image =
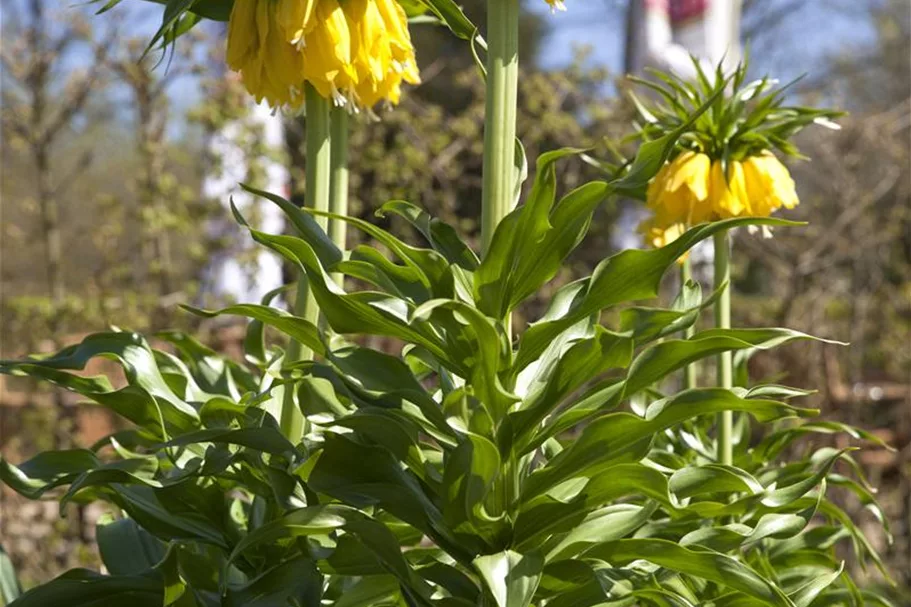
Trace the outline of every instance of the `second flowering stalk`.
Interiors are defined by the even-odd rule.
[[[402,82],[417,84],[420,80],[405,13],[397,0],[264,0],[236,0],[230,17],[227,47],[227,63],[240,73],[245,86],[258,102],[265,101],[274,108],[295,111],[304,108],[306,115],[306,155],[305,206],[313,210],[345,215],[347,211],[347,112],[364,111],[372,115],[374,107],[382,102],[392,106],[400,101]],[[305,421],[290,389],[283,399],[281,426],[285,435],[295,443],[305,432]],[[300,274],[294,313],[314,324],[319,324],[319,310],[307,284],[306,275]],[[345,227],[342,220],[332,220],[328,226],[325,216],[317,216],[317,221],[330,233],[338,249],[345,250]],[[301,343],[292,340],[286,353],[287,362],[310,359],[314,354]]]

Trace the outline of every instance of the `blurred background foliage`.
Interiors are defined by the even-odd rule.
[[[227,219],[227,201],[205,199],[202,179],[221,170],[209,151],[210,138],[229,122],[243,124],[250,111],[245,95],[221,67],[223,35],[218,27],[200,28],[181,40],[173,55],[141,57],[147,38],[139,34],[158,14],[115,10],[114,19],[98,19],[85,9],[41,0],[3,0],[0,178],[0,359],[48,350],[113,324],[151,333],[166,327],[197,331],[212,345],[238,356],[237,332],[230,327],[201,324],[177,308],[177,302],[213,300],[201,269],[240,233],[204,228]],[[794,28],[806,21],[806,7],[817,0],[745,1],[744,39],[751,49],[754,74],[781,69],[810,72],[793,90],[795,96],[850,111],[838,133],[811,129],[797,142],[811,161],[791,162],[802,203],[789,217],[810,222],[809,227],[777,231],[772,240],[737,235],[735,325],[785,326],[853,343],[849,349],[809,343],[750,360],[751,374],[820,390],[812,402],[831,417],[879,432],[898,452],[870,451],[861,455],[892,521],[895,540],[890,548],[874,534],[896,577],[911,586],[911,148],[911,5],[905,0],[819,3],[873,32],[845,51],[795,52]],[[386,199],[411,200],[474,236],[480,202],[483,93],[480,78],[465,45],[437,27],[421,26],[414,31],[424,84],[405,95],[401,107],[375,121],[354,120],[351,150],[352,212],[367,218]],[[524,24],[523,52],[543,65],[528,60],[520,84],[519,134],[531,163],[543,151],[563,146],[590,147],[594,156],[608,157],[607,144],[631,132],[632,108],[620,93],[625,85],[584,47],[565,68],[548,67],[555,21],[529,11]],[[78,564],[98,565],[91,543],[95,513],[74,510],[61,521],[53,504],[25,504],[0,487],[0,538],[29,586]],[[41,449],[87,444],[118,422],[23,382],[0,383],[0,452],[18,462]],[[304,118],[286,118],[286,149],[266,150],[253,122],[243,137],[249,183],[263,185],[258,159],[270,154],[289,166],[292,196],[302,195]],[[587,241],[554,285],[563,284],[608,255],[631,227],[617,225],[621,200],[603,207]],[[595,168],[575,160],[560,167],[560,188],[565,191],[599,175]],[[623,19],[624,2],[606,0],[599,16],[617,32]],[[599,25],[569,11],[561,40],[575,27]],[[482,0],[465,2],[466,13],[482,24]],[[538,317],[540,301],[521,312],[527,321]],[[360,235],[349,231],[349,248]]]

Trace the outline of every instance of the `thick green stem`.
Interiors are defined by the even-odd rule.
[[[330,110],[331,132],[331,176],[329,206],[330,212],[339,215],[347,215],[349,190],[348,185],[349,180],[348,157],[348,123],[349,115],[343,107],[334,107]],[[329,219],[329,237],[341,251],[345,251],[346,247],[347,222],[335,219]],[[343,283],[343,273],[333,273],[332,277],[341,287]]]
[[[728,283],[715,305],[715,323],[717,328],[726,329],[731,327],[730,249],[730,242],[727,230],[714,235],[714,281],[716,290],[724,283]],[[733,461],[733,446],[732,442],[733,426],[733,414],[729,410],[719,413],[717,436],[717,459],[719,463],[731,465]],[[719,354],[717,364],[717,382],[719,387],[726,388],[733,388],[733,359],[732,352],[728,351]]]
[[[488,0],[488,43],[486,105],[484,140],[482,212],[482,251],[486,252],[491,242],[496,226],[511,209],[513,201],[515,178],[515,151],[519,31],[519,0]]]
[[[696,363],[694,362],[685,366],[683,371],[684,389],[690,389],[695,388],[697,384],[697,373],[698,369]],[[692,266],[690,256],[686,256],[682,261],[680,268],[680,275],[681,291],[683,291],[688,281],[692,280]],[[690,338],[695,334],[696,328],[695,324],[687,328],[684,332],[684,338]]]
[[[305,207],[325,211],[329,209],[330,175],[330,137],[329,102],[324,98],[308,83],[305,87],[306,134]],[[286,437],[294,443],[298,442],[304,434],[305,420],[300,410],[294,403],[292,388],[287,386],[283,402],[280,424],[282,430]],[[306,274],[299,277],[294,313],[316,324],[319,318],[319,310],[316,302],[309,290]],[[292,339],[286,354],[286,363],[312,359],[313,353],[310,348]],[[321,226],[326,230],[326,217],[315,217]]]

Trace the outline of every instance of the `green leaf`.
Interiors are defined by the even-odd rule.
[[[689,549],[670,541],[658,539],[624,539],[596,546],[587,553],[587,557],[604,560],[616,565],[625,565],[637,560],[646,560],[671,570],[701,578],[738,591],[759,600],[764,604],[782,607],[795,607],[794,603],[775,585],[747,566],[728,556],[713,551]]]
[[[550,254],[544,243],[546,236],[554,230],[550,220],[555,197],[556,187],[555,163],[560,159],[581,151],[567,148],[546,153],[538,157],[535,181],[525,205],[513,211],[497,225],[487,253],[474,275],[474,295],[479,309],[486,314],[501,320],[511,308],[513,293],[520,285],[519,278],[530,268],[537,268],[542,280],[537,284],[542,284],[551,278],[563,257],[557,259],[557,267],[551,268],[551,264],[537,266],[542,254]],[[603,199],[603,194],[596,202]]]
[[[629,338],[596,326],[592,337],[576,341],[563,352],[558,351],[554,355],[559,357],[556,362],[550,362],[546,357],[542,357],[541,365],[533,365],[525,369],[533,372],[534,383],[530,386],[519,410],[510,414],[517,439],[521,444],[524,433],[529,432],[569,395],[592,379],[611,369],[624,368],[629,365],[633,354],[633,341]]]
[[[17,599],[11,607],[46,607],[54,605],[65,605],[69,607],[108,607],[112,605],[128,605],[132,607],[161,607],[164,603],[164,593],[162,580],[157,573],[151,572],[145,575],[113,576],[106,576],[84,569],[73,569],[50,581],[27,592]]]
[[[160,2],[165,4],[162,19],[162,24],[152,37],[145,51],[146,54],[154,47],[156,43],[166,38],[173,33],[173,30],[177,29],[181,20],[189,10],[196,0],[168,0]]]
[[[310,475],[309,484],[313,490],[327,495],[358,508],[377,506],[440,541],[447,542],[448,534],[442,524],[442,515],[435,504],[428,498],[416,477],[404,470],[390,452],[380,447],[365,446],[347,437],[331,434],[326,436],[325,446]],[[371,462],[366,467],[363,462]]]
[[[223,604],[226,607],[285,607],[291,605],[303,607],[320,607],[322,595],[322,578],[313,561],[306,557],[297,557],[275,565],[244,585],[229,585]]]
[[[698,319],[701,312],[715,303],[720,296],[728,287],[727,282],[720,286],[704,301],[701,296],[702,289],[697,283],[687,282],[673,308],[669,309],[642,307],[632,307],[620,311],[620,332],[630,332],[635,342],[639,345],[682,331],[694,325]]]
[[[65,348],[51,357],[0,362],[0,373],[31,376],[43,378],[112,408],[134,421],[139,419],[142,426],[155,432],[154,421],[163,422],[170,431],[187,431],[199,425],[197,411],[176,394],[162,375],[152,350],[143,337],[135,333],[110,332],[90,335],[79,344]],[[119,391],[111,391],[109,382],[105,380],[81,378],[59,370],[83,370],[88,362],[97,356],[116,360],[123,368],[129,387]],[[137,398],[144,391],[148,396]]]
[[[307,273],[310,287],[328,323],[336,332],[383,335],[395,337],[423,346],[441,360],[447,360],[447,354],[438,337],[426,323],[410,322],[408,304],[403,300],[376,293],[366,292],[347,294],[340,289],[320,265],[311,247],[302,240],[287,236],[273,236],[251,229],[254,239],[274,250],[295,263]]]
[[[244,352],[247,360],[257,365],[265,365],[267,362],[267,357],[265,341],[265,325],[262,321],[253,319],[248,324],[244,340]],[[262,298],[261,305],[265,306],[269,306],[276,297],[290,289],[292,285],[284,285],[266,293]]]
[[[30,499],[38,499],[49,490],[70,483],[83,473],[102,465],[93,452],[81,448],[71,450],[42,452],[17,467],[11,464],[6,460],[0,457],[0,480],[18,493]]]
[[[166,545],[143,529],[133,519],[125,518],[114,520],[100,520],[96,530],[96,538],[101,557],[108,571],[114,575],[140,575],[152,569],[165,558],[167,550]]]
[[[729,493],[742,492],[755,495],[764,492],[764,486],[746,472],[732,466],[725,466],[718,464],[709,464],[701,466],[691,466],[676,471],[669,480],[669,489],[680,499],[701,495],[719,492]]]
[[[762,504],[770,508],[777,508],[793,503],[824,481],[829,472],[838,460],[844,458],[846,453],[853,450],[849,448],[840,451],[832,450],[828,457],[824,459],[818,469],[802,475],[796,482],[782,486],[768,492],[762,499]]]
[[[796,331],[785,329],[713,329],[698,333],[686,340],[672,339],[647,347],[633,360],[626,378],[622,384],[615,384],[586,395],[548,424],[547,428],[536,437],[535,445],[559,433],[600,412],[613,408],[624,398],[632,395],[665,378],[668,374],[693,362],[722,352],[752,349],[768,349],[791,341],[808,339],[826,341]]]
[[[618,504],[588,511],[584,518],[550,547],[546,556],[547,562],[570,558],[583,553],[590,547],[600,543],[621,539],[632,533],[646,523],[658,508],[657,502],[644,506],[639,506],[632,504]]]
[[[543,154],[538,158],[536,179],[525,205],[511,212],[497,227],[488,252],[474,276],[474,296],[480,310],[492,317],[501,319],[542,285],[555,276],[565,258],[579,243],[587,230],[593,211],[610,191],[608,184],[601,182],[588,183],[569,193],[555,207],[556,181],[555,163],[560,159],[581,151],[567,148]]]
[[[168,352],[153,351],[162,373],[176,392],[184,395],[185,399],[195,401],[207,399],[211,393],[227,395],[239,400],[242,390],[256,390],[258,381],[252,374],[239,364],[217,353],[194,338],[181,331],[166,330],[155,333],[155,337],[163,339],[176,347],[180,355],[179,359]]]
[[[304,344],[320,355],[326,355],[326,347],[324,339],[318,328],[312,323],[306,319],[294,316],[280,309],[254,304],[238,304],[218,310],[206,310],[184,304],[180,306],[192,313],[202,317],[209,318],[225,315],[237,315],[250,318],[272,327],[278,329],[293,339]]]
[[[487,500],[501,472],[501,458],[496,446],[489,440],[479,435],[468,433],[460,444],[447,459],[443,481],[443,489],[445,497],[444,518],[448,526],[455,531],[471,532],[481,537],[490,545],[496,542],[497,535],[504,525],[503,516],[504,504],[495,504],[492,513],[488,508]]]
[[[637,463],[612,465],[593,477],[578,477],[555,487],[551,491],[524,502],[521,507],[515,525],[515,535],[519,549],[540,545],[550,536],[562,533],[573,533],[575,527],[591,513],[614,501],[634,495],[649,497],[671,509],[667,479],[659,470]],[[623,536],[603,538],[616,539]],[[592,542],[597,538],[590,536]]]
[[[206,496],[206,490],[191,483],[182,483],[176,486],[156,490],[150,487],[140,486],[111,485],[101,488],[99,492],[121,508],[142,527],[160,539],[166,540],[177,539],[186,539],[197,540],[224,548],[228,545],[222,528],[224,512],[205,510],[211,504],[203,504],[207,499],[220,498],[216,488],[211,488]],[[222,505],[223,495],[218,503]]]
[[[5,606],[19,597],[22,591],[11,560],[1,545],[0,548],[0,606]]]
[[[451,297],[454,293],[453,276],[449,264],[443,256],[435,250],[420,248],[409,245],[382,229],[359,218],[307,209],[308,213],[351,224],[377,240],[388,248],[409,267],[416,271],[420,280],[434,297]]]
[[[511,278],[511,288],[509,294],[508,309],[512,310],[532,295],[543,285],[556,276],[568,256],[582,241],[588,231],[594,211],[612,192],[611,185],[603,182],[591,182],[571,191],[558,202],[550,217],[550,229],[526,251],[519,251],[516,267]]]
[[[790,222],[769,218],[738,218],[698,226],[689,230],[676,240],[663,248],[652,250],[630,250],[619,253],[599,264],[590,278],[586,280],[583,294],[573,302],[571,309],[562,318],[534,323],[522,336],[514,368],[520,370],[538,358],[551,342],[565,330],[577,322],[603,310],[619,303],[656,297],[659,284],[666,270],[682,255],[700,241],[720,231],[743,225],[800,225]]]
[[[476,255],[465,242],[461,240],[454,228],[429,214],[412,203],[401,200],[395,200],[384,203],[376,213],[379,217],[385,217],[388,212],[402,217],[412,225],[426,238],[433,248],[444,256],[448,262],[469,271],[475,271],[480,263]]]
[[[337,505],[326,505],[307,507],[292,511],[279,518],[256,528],[242,538],[234,547],[228,561],[233,561],[246,551],[258,546],[274,544],[280,541],[313,535],[324,535],[344,527],[350,515],[357,512],[345,506]]]
[[[506,366],[506,350],[508,346],[505,337],[491,319],[467,304],[452,300],[437,299],[425,303],[414,311],[413,318],[427,321],[431,325],[445,332],[444,341],[449,360],[458,368],[466,368],[468,372],[464,377],[480,400],[487,406],[496,419],[500,419],[518,398],[505,389],[499,377],[499,370]]]
[[[705,527],[697,529],[683,536],[679,542],[681,546],[690,546],[697,545],[722,552],[727,552],[735,550],[741,547],[753,544],[767,538],[786,539],[797,535],[806,528],[808,521],[805,517],[794,514],[766,514],[761,517],[753,528],[746,525],[732,524],[721,527]]]
[[[686,391],[651,405],[643,418],[627,413],[607,414],[588,425],[574,442],[542,468],[536,471],[528,478],[523,494],[527,499],[544,491],[560,482],[579,476],[589,476],[594,471],[605,468],[624,459],[644,455],[640,445],[649,443],[655,434],[680,422],[698,416],[727,410],[748,412],[755,418],[761,421],[812,414],[812,411],[798,409],[775,401],[742,398],[725,389],[713,388]]]
[[[242,188],[250,193],[264,198],[276,204],[285,214],[300,237],[306,240],[313,250],[323,267],[331,271],[343,258],[343,253],[314,218],[300,207],[282,197],[272,193],[253,188],[246,184],[241,184]],[[246,226],[246,222],[241,221],[242,225]]]
[[[426,281],[421,273],[410,266],[397,264],[386,258],[382,253],[371,247],[359,244],[350,254],[350,258],[336,265],[336,270],[346,275],[366,282],[398,298],[418,303],[428,300],[432,296],[426,286]]]
[[[796,607],[810,607],[814,600],[841,575],[844,568],[844,563],[841,563],[837,571],[834,571],[825,575],[819,576],[790,594],[790,598],[794,603]]]
[[[163,447],[176,447],[194,444],[207,443],[237,445],[247,447],[255,451],[277,455],[293,453],[295,448],[281,433],[278,429],[271,427],[247,427],[233,430],[211,428],[184,434],[166,443]]]
[[[529,607],[539,584],[544,564],[543,558],[535,553],[522,554],[512,551],[506,551],[495,554],[479,557],[472,562],[498,607]]]
[[[892,449],[878,437],[868,432],[840,422],[824,420],[805,422],[805,423],[773,432],[766,436],[754,450],[757,461],[767,461],[773,459],[794,440],[809,434],[816,434],[829,435],[839,433],[843,433],[855,439],[868,441],[881,448]]]
[[[335,607],[372,607],[376,605],[385,605],[385,601],[399,596],[399,584],[393,576],[368,576],[358,580],[353,587],[347,588],[341,596],[332,603]],[[393,604],[399,605],[397,599]]]
[[[436,472],[428,463],[420,446],[419,427],[397,411],[371,407],[359,410],[353,414],[332,422],[332,425],[353,430],[360,438],[384,447],[423,481],[433,483]]]
[[[617,192],[644,200],[647,184],[658,172],[674,151],[677,142],[690,128],[724,93],[724,83],[719,83],[716,87],[707,97],[701,106],[692,110],[685,121],[672,131],[656,139],[642,143],[632,164],[623,176],[613,184]]]
[[[426,6],[430,11],[458,37],[467,40],[472,40],[475,36],[478,28],[467,18],[461,8],[452,0],[414,0]]]
[[[440,410],[439,404],[430,397],[402,360],[378,351],[353,346],[335,350],[329,357],[334,368],[338,370],[340,378],[357,394],[369,399],[373,403],[388,408],[398,408],[420,423],[429,434],[446,441],[450,441],[452,432]]]
[[[109,486],[113,484],[124,485],[139,484],[159,489],[163,485],[153,478],[158,469],[158,461],[154,458],[132,458],[125,460],[119,460],[104,464],[96,468],[83,473],[73,480],[70,487],[60,500],[61,509],[82,490],[86,488],[100,485]]]

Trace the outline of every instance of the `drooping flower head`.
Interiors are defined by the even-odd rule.
[[[551,11],[565,11],[566,9],[565,5],[563,0],[545,0],[551,7]]]
[[[369,108],[383,100],[393,104],[399,102],[402,81],[415,84],[420,81],[404,9],[394,0],[245,0],[236,0],[229,21],[227,60],[229,66],[240,73],[247,90],[259,101],[264,99],[274,107],[300,107],[305,83],[311,84],[321,96],[354,109]]]
[[[712,161],[707,155],[685,150],[662,168],[650,184],[647,193],[647,205],[655,214],[639,227],[649,243],[655,246],[663,246],[677,238],[689,227],[704,222],[743,216],[766,217],[782,207],[790,209],[799,204],[795,184],[787,169],[772,153],[767,151],[740,161],[730,161],[726,175],[720,160]]]
[[[344,8],[352,34],[352,55],[357,78],[353,91],[357,104],[369,108],[384,100],[392,104],[399,103],[402,82],[418,84],[420,79],[404,10],[395,0],[345,0]]]
[[[699,108],[710,108],[687,127],[675,154],[659,171],[649,185],[645,196],[648,208],[655,214],[641,224],[639,230],[651,246],[664,246],[678,237],[688,228],[703,222],[739,217],[767,217],[780,208],[793,209],[799,202],[794,182],[784,164],[772,153],[773,148],[787,155],[798,156],[797,149],[787,140],[796,132],[813,123],[835,126],[830,119],[838,116],[835,112],[782,105],[782,89],[775,89],[773,80],[764,79],[744,84],[746,65],[741,65],[729,79],[717,71],[714,85],[702,72],[696,85],[661,75],[666,86],[634,79],[657,91],[668,104],[649,107],[637,100],[645,125],[641,132],[646,139],[655,139],[680,128]]]
[[[259,101],[266,99],[272,106],[299,105],[301,98],[303,56],[295,45],[288,42],[295,37],[295,32],[288,31],[286,15],[300,4],[289,0],[235,0],[228,26],[227,63],[230,68],[240,72],[246,89]]]

